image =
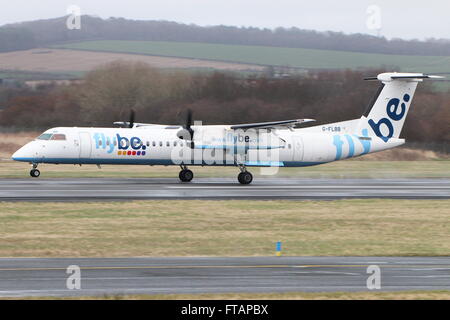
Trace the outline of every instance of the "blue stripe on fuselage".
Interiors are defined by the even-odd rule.
[[[134,165],[178,165],[167,159],[109,159],[105,158],[101,159],[79,158],[13,158],[13,160],[17,161],[33,163],[40,164],[38,163],[57,164],[108,164],[115,165],[113,164]],[[319,165],[326,162],[303,162],[295,161],[273,162],[266,161],[258,162],[246,162],[246,166],[264,167],[268,166],[279,167],[299,167]],[[187,163],[188,165],[223,166],[229,165],[230,166],[236,166],[236,163],[230,164],[219,164],[213,165],[205,163],[195,163],[191,164]]]

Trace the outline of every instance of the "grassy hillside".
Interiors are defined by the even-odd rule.
[[[425,41],[394,39],[389,40],[384,37],[379,37],[367,34],[345,34],[341,32],[305,30],[294,27],[270,29],[266,28],[228,26],[224,25],[208,26],[200,26],[192,24],[184,24],[171,21],[139,20],[130,20],[122,18],[113,18],[103,19],[95,16],[83,15],[81,19],[83,27],[75,32],[66,28],[67,17],[51,18],[6,25],[0,28],[0,52],[7,52],[37,48],[69,41],[108,40],[153,41],[198,42],[204,43],[238,45],[303,48],[374,53],[407,55],[450,56],[450,43],[446,41],[439,41],[433,40]]]
[[[398,66],[403,71],[438,72],[450,72],[450,57],[426,56],[416,56],[377,54],[325,50],[256,46],[214,44],[185,42],[134,41],[133,41],[101,40],[103,41],[94,41],[80,42],[53,46],[53,47],[80,50],[115,52],[190,58],[235,62],[250,64],[274,65],[313,69],[356,68],[362,67],[371,68],[383,66],[390,67]]]

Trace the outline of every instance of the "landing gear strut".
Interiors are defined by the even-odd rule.
[[[240,169],[241,171],[238,176],[238,180],[241,184],[246,185],[250,184],[252,182],[253,178],[252,174],[246,170],[245,166],[240,166]]]
[[[181,166],[181,170],[182,169],[179,174],[179,179],[183,182],[189,182],[193,179],[194,175],[192,171],[186,168],[188,167],[185,166]]]
[[[36,178],[40,176],[40,172],[37,168],[38,165],[34,163],[32,165],[33,169],[31,169],[30,174],[31,177]]]

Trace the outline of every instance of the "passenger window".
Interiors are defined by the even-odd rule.
[[[50,133],[45,133],[41,135],[36,139],[41,140],[50,140],[52,136],[52,134]]]
[[[163,142],[161,140],[159,143],[160,148],[161,147],[163,146]]]
[[[166,143],[167,148],[168,147],[170,147],[170,142],[168,140]]]
[[[147,148],[148,147],[150,146],[150,142],[148,140],[146,143]]]
[[[174,141],[173,146],[176,147],[177,145],[177,141]]]
[[[180,142],[180,147],[183,147],[183,142]]]
[[[154,147],[156,147],[156,142],[154,140],[152,143],[153,148]]]

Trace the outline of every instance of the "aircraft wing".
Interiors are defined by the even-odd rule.
[[[260,129],[266,129],[273,128],[271,129],[280,128],[292,128],[296,125],[315,121],[314,119],[295,119],[293,120],[276,121],[272,122],[254,123],[245,124],[233,125],[229,127],[232,129],[253,129],[251,128]]]
[[[139,127],[150,126],[154,126],[167,127],[168,125],[157,124],[141,123],[133,123],[133,128]],[[130,124],[130,122],[115,122],[112,124],[122,127],[128,128]]]

